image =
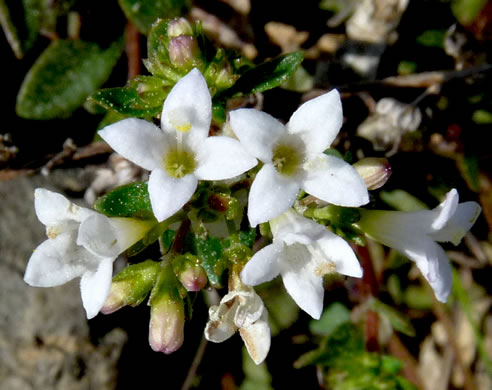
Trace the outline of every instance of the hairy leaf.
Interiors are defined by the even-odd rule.
[[[86,98],[105,82],[109,76],[121,53],[122,47],[122,41],[115,42],[108,48],[103,50],[97,44],[78,40],[71,41],[67,40],[58,40],[51,43],[36,61],[25,77],[17,97],[16,110],[19,116],[29,119],[50,119],[64,117],[69,115],[84,102]]]

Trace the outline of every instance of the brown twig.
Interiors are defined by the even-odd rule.
[[[417,362],[415,358],[411,354],[395,333],[393,333],[388,344],[388,348],[392,355],[396,357],[401,360],[404,364],[402,370],[404,377],[410,381],[420,389],[424,388],[422,381],[418,373],[417,368]]]
[[[125,36],[126,42],[125,50],[127,55],[128,63],[128,81],[133,79],[140,74],[141,66],[140,52],[139,33],[136,27],[132,22],[128,22],[126,26],[126,32]]]

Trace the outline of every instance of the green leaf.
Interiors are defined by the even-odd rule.
[[[184,14],[189,5],[189,0],[119,0],[120,6],[129,20],[134,23],[139,31],[144,34],[148,34],[151,29],[153,23],[160,18],[171,18],[182,15]]]
[[[5,33],[7,39],[16,57],[21,59],[37,39],[40,25],[40,17],[41,13],[40,4],[40,0],[21,0],[21,6],[8,7],[14,5],[15,1],[10,0],[0,0],[0,22]],[[23,13],[21,15],[15,15],[15,11]],[[11,11],[14,11],[13,15]]]
[[[128,217],[144,219],[154,219],[154,215],[152,209],[148,192],[147,182],[137,182],[119,187],[98,199],[93,206],[95,210],[110,217]]]
[[[481,109],[474,111],[472,115],[472,120],[477,124],[491,124],[492,122],[492,113],[489,111]]]
[[[217,102],[226,97],[237,95],[249,95],[253,93],[262,92],[277,87],[289,79],[297,69],[301,63],[304,57],[303,52],[296,52],[283,55],[271,60],[265,62],[245,72],[232,87],[217,95]]]
[[[335,302],[329,306],[324,310],[322,315],[319,320],[311,320],[309,324],[310,331],[314,334],[319,335],[325,336],[329,336],[336,328],[342,324],[350,321],[350,312],[342,303]]]
[[[462,175],[469,187],[472,191],[479,192],[480,188],[479,183],[479,173],[480,175],[478,155],[467,152],[466,150],[464,156],[459,158],[457,162]]]
[[[206,239],[193,235],[194,252],[201,260],[201,264],[205,271],[211,285],[215,287],[217,286],[221,286],[221,277],[226,267],[223,257],[222,259],[223,248],[221,240],[215,237],[207,237]]]
[[[375,311],[382,317],[389,321],[389,322],[394,329],[408,336],[413,337],[417,334],[415,330],[409,319],[389,305],[385,304],[377,299],[373,298],[370,303],[370,307]]]
[[[76,40],[72,41],[58,40],[51,43],[36,61],[25,77],[17,97],[16,111],[19,116],[29,119],[50,119],[68,116],[83,103],[88,96],[107,80],[122,51],[122,41],[115,42],[108,48],[103,50],[97,44]]]
[[[414,211],[424,210],[428,209],[427,205],[414,196],[403,190],[394,190],[392,191],[382,191],[380,194],[381,200],[390,206],[397,210],[409,212]]]
[[[245,347],[243,347],[242,350],[243,371],[245,376],[244,380],[239,388],[241,390],[274,390],[271,386],[272,378],[265,363],[259,364],[261,365],[256,365],[249,355]]]
[[[103,89],[93,94],[90,98],[91,100],[105,108],[120,114],[139,118],[152,117],[157,114],[162,110],[162,103],[159,105],[153,105],[148,103],[141,99],[136,88],[130,87],[120,87],[118,88],[113,88]],[[162,102],[165,98],[165,95],[163,95]]]
[[[472,24],[475,19],[487,1],[488,0],[453,0],[451,8],[453,13],[458,20],[461,24],[466,26]]]
[[[443,44],[446,32],[446,30],[427,30],[420,34],[417,38],[417,43],[424,46],[430,47],[443,48]]]

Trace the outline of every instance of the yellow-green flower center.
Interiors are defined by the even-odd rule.
[[[277,145],[273,151],[273,156],[272,161],[274,166],[279,173],[285,175],[293,175],[296,171],[302,161],[302,157],[298,151],[293,147],[289,145]]]
[[[189,174],[194,172],[196,168],[196,162],[193,153],[187,150],[175,148],[167,152],[164,158],[163,163],[164,170],[172,177],[177,178],[181,178]]]

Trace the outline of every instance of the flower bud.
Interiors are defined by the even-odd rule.
[[[154,351],[169,354],[180,348],[184,340],[184,323],[185,319],[184,310],[184,303],[177,292],[172,294],[167,292],[161,293],[152,300],[151,309],[151,317],[149,331],[149,343]]]
[[[104,314],[109,314],[114,312],[127,305],[135,307],[141,303],[146,297],[156,282],[160,269],[160,263],[151,260],[147,260],[143,262],[126,267],[113,278],[109,294],[103,307],[100,311]]]
[[[131,287],[132,283],[128,281],[122,281],[118,282],[112,282],[109,294],[100,312],[104,314],[110,314],[114,312],[127,305],[127,300],[131,292]]]
[[[185,270],[179,274],[179,279],[187,291],[199,291],[207,285],[208,279],[205,270],[199,265],[193,265],[189,264]]]
[[[193,30],[189,22],[184,18],[178,18],[170,21],[168,25],[167,32],[169,38],[174,38],[183,35],[193,35]]]
[[[377,189],[383,186],[387,181],[391,175],[392,171],[391,166],[386,158],[365,158],[352,165],[357,171],[364,181],[368,189],[368,190],[372,190]]]
[[[191,36],[182,35],[172,39],[168,45],[170,62],[177,67],[184,68],[190,68],[194,65],[198,58],[200,51],[197,43],[195,39]]]

